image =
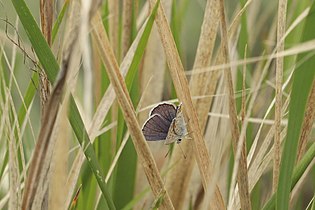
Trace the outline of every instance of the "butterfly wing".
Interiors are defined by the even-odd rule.
[[[181,103],[177,108],[176,113],[175,123],[174,130],[176,134],[182,138],[187,134],[187,130],[186,125],[182,111],[181,107]]]
[[[152,115],[157,114],[161,116],[167,120],[169,121],[169,125],[176,116],[176,109],[174,105],[166,103],[163,103],[158,105],[154,108],[153,108],[150,114],[150,116],[154,116]]]
[[[168,121],[168,120],[161,116],[157,114],[155,114],[149,118],[144,124],[142,130],[143,133],[147,141],[151,141],[164,140],[166,139],[167,135],[171,122]]]

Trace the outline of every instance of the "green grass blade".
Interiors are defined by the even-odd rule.
[[[33,100],[37,88],[39,83],[39,76],[37,73],[33,73],[31,80],[27,88],[25,95],[23,99],[23,103],[20,108],[18,114],[18,122],[20,126],[21,126],[25,118],[26,112],[30,105]]]
[[[298,55],[297,62],[298,63],[304,62],[296,68],[293,77],[293,84],[292,88],[290,105],[289,110],[288,128],[287,137],[284,146],[281,163],[280,170],[279,183],[277,191],[277,210],[288,209],[289,203],[291,180],[294,166],[296,159],[298,141],[300,137],[303,120],[307,101],[315,75],[315,69],[314,71],[315,61],[314,56],[305,61],[304,60],[309,53],[303,53]],[[302,36],[302,42],[311,40],[315,38],[315,30],[314,26],[315,18],[315,4],[313,3],[305,23],[305,27]]]
[[[128,90],[130,90],[140,62],[145,50],[145,48],[147,44],[153,24],[154,20],[157,10],[160,0],[159,2],[158,0],[148,20],[142,36],[140,40],[133,59],[129,69],[125,81],[126,79],[126,83]]]
[[[69,110],[70,122],[80,144],[83,149],[85,155],[89,165],[93,172],[100,188],[103,194],[107,201],[108,207],[111,209],[116,209],[105,182],[105,180],[100,169],[92,144],[90,142],[89,137],[83,123],[81,116],[76,113],[80,113],[79,112],[75,103],[74,99],[71,95],[70,98],[70,108]]]
[[[315,143],[313,143],[307,151],[301,160],[297,165],[294,170],[292,178],[292,183],[290,189],[292,190],[295,186],[304,173],[315,157]],[[264,210],[270,210],[275,209],[275,205],[276,197],[274,193],[273,195],[265,205],[263,209]]]
[[[55,22],[53,26],[52,33],[52,43],[53,43],[59,30],[61,23],[64,17],[65,13],[67,10],[69,4],[69,0],[66,0],[64,3],[64,4]]]
[[[59,68],[59,66],[54,56],[40,30],[35,20],[26,4],[24,0],[11,0],[12,3],[19,17],[25,31],[40,62],[44,68],[49,80],[53,83],[55,81]]]

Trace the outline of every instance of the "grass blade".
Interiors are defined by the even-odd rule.
[[[298,55],[297,60],[298,63],[303,62],[301,65],[296,68],[293,77],[293,83],[291,96],[291,100],[289,110],[289,117],[287,137],[284,145],[284,149],[282,155],[280,170],[279,183],[277,190],[277,209],[288,209],[289,205],[290,189],[291,184],[291,179],[294,165],[296,160],[298,141],[300,137],[301,133],[301,128],[303,123],[305,110],[308,96],[310,92],[312,84],[314,80],[315,72],[313,68],[315,65],[315,61],[314,56],[305,61],[305,59],[308,55],[308,53],[303,53]],[[309,14],[306,20],[304,31],[302,35],[302,40],[303,42],[311,40],[315,38],[315,29],[313,26],[315,19],[315,3],[313,3],[310,10]]]

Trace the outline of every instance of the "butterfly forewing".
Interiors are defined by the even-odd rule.
[[[164,140],[166,137],[171,123],[169,121],[157,114],[155,114],[149,118],[145,123],[142,129],[142,131],[147,141],[153,141],[160,140]]]
[[[154,108],[152,110],[150,114],[151,116],[155,114],[157,114],[161,116],[169,121],[170,124],[175,117],[176,115],[176,110],[175,106],[171,104],[163,103],[164,104],[160,104]]]

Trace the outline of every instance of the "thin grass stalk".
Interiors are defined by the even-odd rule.
[[[241,102],[242,100],[241,107],[241,120],[243,125],[244,123],[246,112],[246,77],[247,65],[245,64],[243,67],[242,76],[243,74],[242,83],[242,98]],[[244,54],[244,58],[245,62],[246,64],[247,49],[247,44],[245,47]]]
[[[116,57],[118,60],[119,52],[119,16],[120,18],[119,11],[119,3],[115,0],[110,0],[108,1],[109,9],[109,39],[111,43],[111,45],[114,51]]]
[[[123,1],[122,10],[122,32],[121,51],[121,58],[124,58],[130,46],[132,37],[131,38],[132,32],[132,16],[133,11],[132,9],[133,5],[133,1],[131,0],[125,0]]]
[[[21,208],[21,199],[20,184],[21,184],[20,180],[20,176],[18,162],[18,151],[15,138],[15,127],[17,123],[17,118],[16,111],[14,107],[14,103],[11,94],[8,90],[5,90],[7,97],[8,106],[6,107],[9,109],[7,113],[8,113],[7,118],[6,116],[7,121],[5,126],[7,127],[7,135],[8,137],[7,146],[9,153],[9,160],[8,164],[9,168],[9,182],[10,190],[9,209],[13,209],[12,210]],[[10,116],[11,114],[12,112],[12,116]]]
[[[185,197],[189,184],[194,164],[193,151],[193,147],[191,147],[190,142],[182,142],[182,147],[189,158],[183,159],[182,157],[182,153],[179,149],[175,149],[174,153],[172,156],[170,165],[172,165],[176,162],[174,169],[170,171],[166,184],[168,188],[173,202],[176,209],[180,209],[183,207],[184,203],[182,198]],[[207,67],[210,63],[218,26],[218,0],[208,0],[206,6],[202,26],[193,69],[193,73],[197,69]],[[216,86],[217,72],[205,72],[200,74],[193,74],[189,83],[192,96],[201,96],[214,92]],[[196,109],[201,130],[204,131],[208,112],[212,101],[212,97],[208,98],[203,98],[194,100],[194,106]],[[215,199],[221,199],[223,204],[224,204],[223,200],[220,194],[217,194]]]
[[[89,36],[89,30],[90,14],[93,8],[92,5],[92,1],[87,1],[83,0],[81,3],[81,10],[79,18],[80,18],[80,36],[79,38],[82,51],[82,55],[84,71],[83,70],[84,77],[83,75],[84,85],[83,83],[84,88],[83,90],[84,102],[83,107],[84,105],[85,119],[87,120],[87,124],[89,125],[92,117],[93,107],[93,96],[92,92],[93,88],[93,76],[92,65],[91,52]]]
[[[231,68],[226,68],[224,71],[224,76],[228,91],[229,107],[230,122],[232,130],[232,141],[236,164],[239,160],[239,168],[238,172],[234,171],[234,173],[237,173],[238,185],[240,189],[239,193],[241,204],[241,208],[251,210],[251,205],[249,193],[248,182],[248,176],[246,154],[246,146],[245,137],[241,136],[239,131],[237,115],[235,98],[234,97],[234,90],[231,72]],[[220,0],[220,9],[221,31],[222,40],[223,58],[226,64],[230,59],[229,52],[228,37],[225,16],[224,5],[224,1]],[[238,154],[240,150],[240,158],[238,161]]]
[[[54,6],[54,0],[40,0],[40,8],[41,28],[42,32],[49,46],[51,46],[52,31],[53,17],[53,13],[54,9],[53,4]],[[45,109],[45,105],[47,102],[50,95],[50,83],[45,72],[40,70],[41,72],[39,73],[40,77],[40,96],[42,108],[42,120],[44,114],[43,114]]]
[[[312,87],[310,95],[308,99],[308,102],[305,114],[305,118],[303,123],[301,135],[299,142],[298,149],[297,161],[301,160],[301,158],[302,158],[307,145],[307,140],[308,140],[311,133],[313,127],[313,123],[315,118],[315,82],[314,80]]]
[[[155,19],[160,35],[165,52],[170,72],[176,91],[177,95],[179,99],[183,104],[184,116],[188,126],[188,130],[191,132],[191,136],[193,140],[194,151],[197,161],[202,179],[203,186],[206,192],[208,188],[213,181],[213,176],[212,166],[208,152],[204,141],[202,135],[199,125],[197,115],[193,105],[187,79],[184,72],[183,66],[181,62],[170,28],[168,25],[163,6],[160,5]],[[219,196],[219,199],[214,199],[212,205],[214,209],[224,209],[224,204],[222,203],[221,196]],[[215,195],[220,195],[219,189],[217,187]],[[156,1],[152,0],[150,2],[152,7]]]
[[[161,205],[163,209],[174,209],[171,201],[166,191],[154,160],[149,148],[143,135],[139,124],[138,124],[134,109],[125,83],[123,77],[120,72],[117,62],[115,58],[114,53],[109,43],[109,41],[105,32],[101,33],[96,33],[104,30],[105,29],[100,30],[94,29],[93,32],[93,37],[103,44],[103,46],[98,46],[101,55],[106,55],[102,59],[106,66],[106,70],[108,74],[109,78],[114,89],[120,106],[122,110],[126,123],[134,144],[137,153],[140,161],[143,167],[152,190],[157,199],[162,195],[164,195],[163,201]],[[96,22],[100,22],[101,16],[97,14],[96,18],[97,18]],[[96,25],[95,28],[104,27],[101,25]]]
[[[274,154],[273,177],[273,184],[272,191],[275,192],[277,188],[279,176],[280,164],[281,155],[280,142],[280,134],[281,130],[280,123],[282,117],[281,113],[282,101],[282,88],[283,66],[283,57],[278,57],[276,60],[276,89],[275,118],[275,125],[274,148]],[[279,3],[278,10],[277,33],[277,40],[278,52],[284,51],[284,42],[285,42],[283,38],[285,34],[286,24],[286,16],[287,4],[287,0],[280,0]]]

